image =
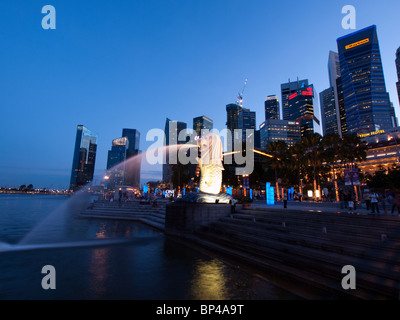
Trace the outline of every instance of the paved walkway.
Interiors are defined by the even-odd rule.
[[[342,208],[340,203],[336,202],[321,202],[303,201],[301,202],[293,200],[294,201],[288,201],[287,207],[285,210],[283,207],[283,202],[276,202],[274,206],[269,205],[268,206],[264,200],[254,200],[249,208],[254,208],[276,210],[301,211],[306,211],[327,212],[348,213],[349,211],[348,209]],[[366,208],[363,208],[361,204],[356,204],[356,208],[354,211],[355,214],[359,214],[364,215],[372,214],[371,210],[367,210]],[[391,207],[387,206],[387,216],[399,216],[397,210],[395,210],[393,215],[391,213]],[[384,210],[380,204],[379,209],[379,215],[385,215]]]

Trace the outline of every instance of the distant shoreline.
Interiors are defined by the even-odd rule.
[[[66,195],[70,196],[72,194],[68,193],[64,193],[46,192],[35,192],[27,191],[29,192],[21,191],[0,191],[0,194],[23,194],[40,195]]]

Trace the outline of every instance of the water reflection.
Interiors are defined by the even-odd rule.
[[[194,266],[193,281],[192,279],[190,294],[193,299],[200,300],[225,300],[230,298],[227,292],[227,280],[224,273],[224,265],[220,260],[214,259],[209,261],[201,260],[197,260]]]
[[[89,272],[91,274],[90,278],[89,276],[90,282],[89,286],[90,290],[94,295],[93,299],[100,299],[106,294],[108,289],[107,282],[109,275],[109,269],[110,263],[109,259],[110,253],[110,248],[98,248],[92,250],[91,255],[90,267]]]

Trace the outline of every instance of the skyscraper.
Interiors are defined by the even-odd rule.
[[[342,80],[339,76],[336,80],[337,97],[339,109],[340,124],[340,128],[341,136],[343,136],[347,134],[346,114],[345,111],[343,93]]]
[[[201,135],[201,130],[206,129],[210,131],[213,129],[213,120],[212,120],[207,117],[203,115],[204,116],[201,116],[193,118],[193,129],[196,133],[196,135],[200,137]]]
[[[317,126],[321,125],[320,124],[319,119],[316,118],[314,114],[314,90],[313,85],[306,85],[301,87],[296,91],[289,96],[288,99],[289,108],[288,109],[289,112],[287,121],[288,120],[299,122],[301,130],[301,135],[302,137],[308,134],[316,132]]]
[[[234,145],[234,139],[238,140],[242,138],[238,136],[234,136],[235,132],[234,130],[239,128],[239,115],[243,108],[240,105],[236,104],[228,104],[227,106],[226,104],[227,119],[226,126],[227,124],[227,129],[231,131],[232,136],[230,140],[227,136],[227,141],[231,141],[232,146],[231,147],[233,151]]]
[[[281,84],[281,90],[282,112],[282,116],[283,120],[290,120],[289,101],[289,96],[296,92],[302,87],[308,86],[308,79],[300,80],[294,81],[296,82],[291,82],[289,78],[289,82]]]
[[[127,153],[129,146],[129,142],[127,137],[122,137],[113,140],[111,150],[108,151],[107,167],[109,178],[108,184],[110,188],[120,185],[120,186],[125,185],[125,174],[126,164],[125,160],[127,159]]]
[[[393,127],[391,106],[385,84],[378,39],[375,25],[374,25],[342,37],[337,39],[338,48],[340,63],[340,70],[343,92],[344,105],[346,116],[347,131],[349,134],[374,131]]]
[[[140,132],[135,129],[123,128],[122,133],[122,137],[126,137],[128,142],[126,149],[126,154],[125,175],[125,184],[134,187],[139,188],[140,184],[141,159],[139,155],[140,151],[139,149],[140,143]]]
[[[323,134],[339,134],[338,128],[338,124],[336,112],[336,102],[334,88],[330,87],[320,93],[320,97],[322,116]]]
[[[398,95],[399,101],[399,105],[400,103],[400,47],[399,47],[396,52],[396,57],[395,62],[397,71],[397,75],[398,79],[397,83],[396,83]]]
[[[268,119],[263,122],[259,127],[260,137],[260,148],[266,152],[268,144],[272,142],[276,142],[281,140],[286,142],[286,144],[290,147],[294,146],[301,138],[301,134],[300,125],[298,122],[286,120],[274,119]]]
[[[334,97],[334,105],[336,116],[335,116],[337,123],[336,125],[337,129],[333,129],[335,133],[342,137],[343,135],[342,129],[343,125],[341,121],[344,116],[341,112],[339,102],[339,94],[337,84],[337,79],[340,78],[340,62],[338,53],[330,51],[328,61],[328,69],[330,88],[332,88]],[[333,121],[333,117],[332,110],[328,108],[327,112],[330,113],[326,116]],[[324,107],[321,105],[322,119],[325,119],[324,111]],[[333,122],[331,122],[328,126],[332,128]],[[320,99],[322,105],[323,101],[322,98]],[[332,132],[331,128],[328,132]]]
[[[265,120],[274,119],[280,119],[280,110],[279,101],[276,95],[270,95],[266,98],[265,103]]]
[[[166,117],[165,128],[165,135],[164,146],[174,145],[178,144],[182,144],[187,141],[178,141],[178,137],[182,130],[186,130],[188,125],[184,122],[173,121]],[[172,175],[171,164],[170,162],[175,162],[176,158],[170,161],[171,156],[167,149],[166,151],[165,162],[162,167],[162,178],[165,183],[170,183]]]
[[[74,152],[73,159],[71,176],[70,183],[70,190],[76,190],[84,186],[89,183],[93,180],[97,147],[97,135],[92,132],[82,125],[78,125],[77,129]]]

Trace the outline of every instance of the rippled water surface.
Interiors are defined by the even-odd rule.
[[[152,300],[187,299],[297,299],[298,297],[276,286],[247,267],[235,263],[227,262],[217,256],[199,251],[168,238],[164,234],[141,223],[125,221],[88,219],[57,219],[57,210],[72,200],[65,196],[0,194],[0,200],[0,288],[0,299],[146,299]],[[44,275],[41,271],[44,265],[53,265],[56,271],[56,290],[44,290],[41,285]],[[102,243],[91,245],[92,240],[106,240]],[[33,240],[31,244],[27,239],[40,239],[39,245]],[[67,246],[61,240],[65,235],[68,240]],[[108,244],[108,240],[121,242]],[[11,250],[2,250],[1,248],[11,248]],[[26,237],[32,234],[36,237]]]

